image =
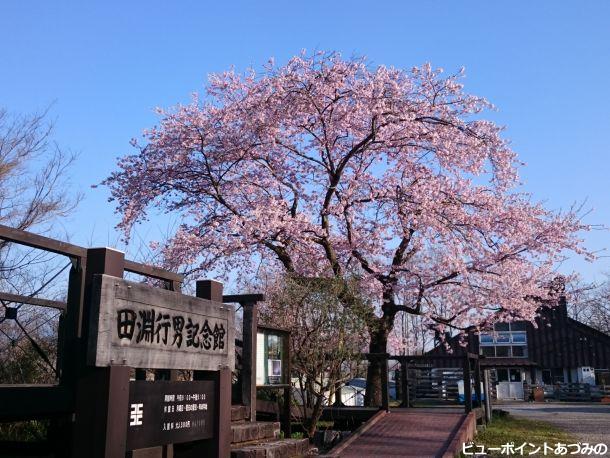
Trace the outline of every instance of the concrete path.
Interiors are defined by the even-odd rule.
[[[493,406],[509,412],[516,417],[546,421],[570,433],[580,442],[587,442],[591,444],[604,443],[610,448],[610,405],[578,403],[518,403],[513,404],[499,404]],[[609,452],[604,456],[610,456]]]
[[[384,415],[337,455],[342,458],[389,457],[441,457],[446,450],[465,416],[462,409],[417,408],[415,409],[392,409],[389,413]]]

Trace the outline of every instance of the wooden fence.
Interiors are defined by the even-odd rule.
[[[458,381],[463,379],[464,401],[464,409],[467,414],[475,407],[483,407],[482,396],[483,375],[478,355],[470,353],[462,355],[408,355],[366,354],[367,360],[382,360],[384,367],[381,372],[382,378],[382,409],[389,410],[389,386],[387,374],[388,370],[388,361],[393,360],[398,362],[400,366],[400,380],[396,382],[397,392],[401,394],[401,407],[411,407],[417,399],[436,400],[454,402],[458,402]]]
[[[551,400],[569,402],[599,402],[605,399],[610,403],[610,385],[591,385],[583,383],[558,383],[553,385],[542,385],[545,400]],[[533,390],[541,385],[531,384],[523,382],[524,401],[533,400]],[[495,379],[490,384],[490,396],[493,401],[497,400]]]
[[[452,403],[458,403],[459,391],[458,382],[465,380],[462,368],[433,368],[429,367],[425,368],[410,369],[408,376],[410,393],[410,397],[415,401],[434,401]]]
[[[5,309],[5,316],[0,321],[19,321],[19,309],[7,303],[26,304],[41,307],[50,307],[60,310],[56,365],[57,382],[47,385],[0,385],[0,422],[9,422],[44,419],[51,422],[45,442],[35,443],[0,443],[0,456],[25,456],[38,455],[62,457],[114,458],[126,456],[129,409],[130,380],[135,371],[126,365],[95,366],[90,364],[87,357],[94,284],[101,274],[122,280],[124,272],[131,272],[160,281],[162,287],[178,293],[184,277],[173,272],[125,259],[122,252],[107,248],[85,248],[46,237],[0,225],[0,240],[64,256],[70,261],[67,299],[65,303],[11,292],[0,292],[0,298]],[[128,451],[127,456],[134,458],[138,457],[209,456],[228,456],[230,449],[231,393],[231,369],[219,366],[218,370],[191,370],[191,376],[194,381],[211,381],[214,391],[211,395],[215,403],[211,439],[182,444],[183,454],[170,444],[143,450]],[[197,297],[208,300],[222,308],[225,302],[237,302],[251,310],[259,295],[222,296],[222,283],[211,281],[197,282]],[[253,348],[255,343],[256,315],[245,313],[254,323],[244,345],[249,367],[254,363]],[[256,388],[250,374],[246,374],[242,389],[244,403],[253,403],[256,396]],[[177,381],[183,374],[177,369],[156,369],[154,373],[154,380]],[[136,368],[135,379],[141,381],[148,379],[145,368]]]
[[[595,386],[584,383],[561,383],[550,386],[545,386],[545,398],[555,399],[559,401],[576,402],[598,402],[605,398],[610,398],[610,385],[603,385]]]

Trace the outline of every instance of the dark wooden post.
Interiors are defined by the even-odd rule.
[[[67,297],[65,314],[60,317],[60,327],[58,331],[58,353],[59,386],[70,392],[76,391],[78,373],[81,361],[79,350],[81,339],[81,328],[83,308],[85,257],[72,257],[71,261],[72,265],[69,272]],[[69,456],[72,452],[73,423],[71,418],[53,419],[50,427],[48,439],[54,446],[57,456]]]
[[[86,259],[80,258],[72,259],[72,266],[70,270],[68,284],[67,305],[65,318],[62,322],[62,370],[60,374],[60,383],[73,389],[73,384],[77,377],[77,371],[80,362],[77,357],[78,352],[70,352],[65,350],[78,348],[82,334],[82,325],[83,299],[85,283],[85,265]]]
[[[284,367],[286,368],[285,377],[283,383],[287,385],[283,392],[284,396],[283,415],[283,430],[286,438],[291,438],[291,414],[292,396],[291,373],[290,337],[289,333],[282,334],[283,346],[283,351]]]
[[[196,282],[196,296],[201,298],[216,302],[223,303],[223,284],[220,282],[212,280],[201,280]]]
[[[468,413],[472,411],[472,391],[471,378],[470,359],[467,353],[464,358],[463,367],[463,380],[464,392],[465,412]]]
[[[388,369],[388,359],[389,355],[386,354],[382,356],[382,365],[381,363],[382,371],[381,377],[382,391],[382,404],[381,408],[387,412],[389,412],[389,392]]]
[[[400,378],[400,382],[402,389],[402,394],[401,407],[410,407],[410,396],[408,380],[408,362],[406,359],[402,359],[401,362]]]
[[[218,378],[217,383],[218,414],[217,431],[216,429],[218,448],[218,458],[230,456],[231,452],[231,441],[232,437],[231,428],[231,393],[232,375],[231,370],[227,367],[223,367],[216,373]]]
[[[243,310],[243,342],[242,365],[242,403],[250,408],[250,421],[256,421],[256,351],[258,318],[258,311],[255,302],[241,303]]]
[[[394,370],[395,390],[395,394],[396,400],[400,399],[402,400],[403,398],[402,383],[400,383],[401,377],[401,369],[396,369]],[[402,363],[401,366],[402,368]]]
[[[489,370],[484,368],[483,373],[484,386],[485,398],[485,411],[486,423],[491,423],[492,413],[491,404],[490,391]]]
[[[206,456],[222,458],[230,456],[231,432],[231,384],[232,376],[230,368],[226,367],[222,367],[217,371],[194,371],[193,380],[211,380],[215,382],[216,405],[216,414],[217,422],[215,423],[214,438],[209,440],[201,441],[201,446],[196,448],[201,457]],[[196,296],[205,299],[221,303],[223,298],[223,287],[222,283],[212,280],[196,281]]]
[[[196,452],[192,450],[189,456],[225,458],[231,456],[231,369],[224,367],[217,371],[195,371],[194,380],[211,380],[215,382],[216,407],[216,418],[219,420],[215,423],[214,430],[214,438],[209,440],[203,440],[197,447]]]
[[[114,366],[99,368],[86,366],[86,353],[89,330],[89,316],[92,288],[93,274],[106,274],[122,278],[124,266],[124,253],[108,248],[95,248],[87,250],[87,256],[85,272],[85,287],[80,330],[82,335],[78,347],[78,377],[76,391],[76,402],[72,456],[76,458],[86,457],[97,458],[113,458],[125,456],[128,413],[130,367]]]
[[[242,354],[241,387],[241,394],[242,404],[248,407],[250,411],[250,421],[256,421],[256,353],[257,347],[258,315],[257,302],[264,301],[266,297],[262,294],[240,294],[236,295],[227,295],[223,296],[223,303],[239,303],[243,311],[243,317],[242,324],[243,328],[242,337],[243,341]]]
[[[482,407],[481,387],[481,383],[480,362],[478,358],[475,361],[475,371],[474,375],[475,381],[475,391],[477,400],[476,403],[476,407]]]

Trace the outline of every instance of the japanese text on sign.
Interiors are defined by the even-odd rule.
[[[129,417],[127,435],[127,449],[132,449],[172,443],[177,443],[213,437],[215,403],[214,394],[215,386],[213,381],[193,381],[187,382],[157,381],[153,382],[139,381],[134,381],[130,383],[129,402]]]
[[[207,318],[199,319],[181,314],[172,314],[153,309],[135,310],[131,308],[117,309],[117,325],[116,329],[118,338],[141,343],[156,344],[171,347],[182,348],[182,346],[210,350],[224,350],[226,330],[223,323],[215,322],[210,323]]]
[[[91,318],[89,324],[88,363],[100,367],[116,364],[122,364],[137,368],[195,370],[216,370],[220,367],[234,368],[235,358],[235,312],[233,307],[221,303],[182,294],[105,275],[95,275],[91,306]]]

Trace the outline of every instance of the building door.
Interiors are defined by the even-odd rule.
[[[498,400],[524,400],[524,394],[522,378],[523,378],[521,369],[497,369],[497,376],[498,382],[496,387]]]

